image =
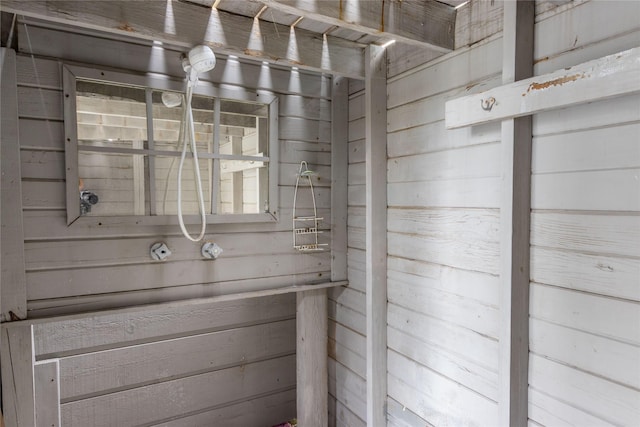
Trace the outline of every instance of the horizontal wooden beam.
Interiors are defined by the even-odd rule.
[[[548,74],[519,81],[478,94],[464,97],[449,101],[445,105],[446,128],[450,129],[513,118],[624,95],[640,92],[640,48],[634,48],[625,51]]]
[[[262,3],[273,9],[332,25],[367,34],[396,40],[396,41],[445,53],[454,49],[454,34],[456,14],[455,8],[446,4],[434,1],[418,1],[414,0],[394,1],[375,1],[311,0],[250,0]]]
[[[364,78],[364,51],[362,45],[334,37],[318,38],[318,34],[297,28],[265,22],[215,9],[207,9],[177,1],[54,1],[35,0],[31,1],[3,0],[0,7],[4,11],[54,22],[142,39],[156,41],[187,48],[200,44],[207,44],[216,52],[235,55],[243,57],[360,79]]]

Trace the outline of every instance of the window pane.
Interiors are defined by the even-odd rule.
[[[145,215],[149,210],[145,202],[146,198],[145,166],[146,156],[104,153],[79,152],[78,156],[79,170],[79,200],[82,215],[99,216],[132,215]]]
[[[263,104],[250,103],[227,100],[221,100],[220,154],[232,154],[249,156],[268,157],[268,106]]]
[[[180,157],[155,156],[155,189],[156,211],[157,215],[177,215],[177,180]],[[185,160],[182,175],[182,211],[184,215],[193,214],[199,214],[199,209],[196,186],[196,181],[194,175],[193,158],[187,157]],[[205,203],[205,211],[211,214],[212,174],[213,160],[209,159],[199,159],[202,187]]]
[[[269,207],[268,202],[268,163],[257,161],[229,160],[220,160],[220,195],[218,203],[218,212],[222,214],[257,213],[268,211]]]
[[[76,87],[77,126],[78,136],[78,144],[82,145],[119,148],[139,148],[134,146],[136,142],[145,141],[147,137],[145,93],[144,89],[139,88],[78,80]]]
[[[154,149],[160,151],[182,151],[182,142],[178,141],[183,114],[183,96],[180,92],[154,91],[152,95],[153,109]],[[197,148],[199,153],[213,153],[213,144],[214,99],[208,97],[194,96],[192,100],[192,107]]]

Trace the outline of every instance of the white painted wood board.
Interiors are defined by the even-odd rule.
[[[471,85],[484,80],[500,71],[502,53],[501,48],[501,40],[497,39],[488,43],[482,44],[473,49],[463,49],[451,53],[432,62],[391,79],[388,83],[388,100],[387,107],[391,109],[415,101],[433,96],[463,86]]]
[[[640,301],[640,266],[636,257],[614,257],[597,254],[584,254],[579,252],[549,249],[542,247],[531,247],[531,280],[539,283],[615,297],[636,301]]]
[[[329,382],[329,393],[333,396],[357,417],[363,420],[366,419],[366,381],[340,364],[330,358],[328,362]]]
[[[634,345],[640,345],[640,313],[637,302],[602,296],[595,294],[531,283],[531,317],[607,338]]]
[[[520,81],[475,95],[465,97],[450,101],[445,105],[447,128],[454,128],[492,121],[534,114],[542,111],[564,108],[574,105],[640,92],[640,84],[636,76],[640,70],[640,48],[635,48],[587,62],[566,69]]]
[[[452,424],[466,424],[477,423],[489,425],[496,425],[498,412],[496,403],[448,379],[393,351],[389,351],[389,396],[404,404],[413,412],[433,425]]]
[[[632,425],[640,418],[640,409],[637,404],[640,399],[640,391],[609,381],[598,376],[592,375],[566,365],[531,354],[530,361],[530,386],[568,404],[598,417],[610,423],[620,425]]]
[[[496,371],[475,363],[472,363],[462,355],[451,352],[436,345],[427,343],[394,328],[388,328],[388,335],[389,349],[400,354],[441,375],[495,401],[497,400],[497,387],[498,375]],[[403,375],[398,372],[398,376]]]
[[[0,179],[1,185],[0,193],[2,198],[0,205],[1,226],[0,230],[2,265],[0,280],[1,284],[1,298],[0,316],[3,321],[13,320],[10,311],[18,318],[23,319],[27,317],[26,298],[26,284],[24,268],[24,252],[22,208],[21,200],[23,187],[21,181],[18,117],[18,108],[19,100],[16,88],[16,58],[15,53],[12,49],[0,48],[1,100],[1,130],[0,137],[2,141],[0,154],[2,175]]]
[[[499,276],[465,269],[459,269],[417,260],[390,256],[388,260],[388,279],[394,280],[448,293],[477,301],[481,304],[497,308],[499,307]]]
[[[530,347],[532,353],[572,366],[584,372],[611,380],[635,389],[640,389],[640,346],[626,343],[544,321],[536,319],[530,319]]]
[[[530,421],[530,426],[535,427],[545,425],[554,425],[568,427],[578,425],[591,425],[608,426],[610,427],[615,425],[584,410],[578,408],[561,400],[555,398],[534,388],[529,387],[529,402],[528,409]]]
[[[632,257],[640,255],[640,217],[634,214],[624,215],[610,215],[609,211],[598,214],[591,212],[566,212],[532,211],[531,245],[550,248],[609,257]]]
[[[497,372],[498,363],[497,359],[498,353],[498,341],[476,333],[468,329],[453,325],[451,323],[389,303],[388,316],[388,322],[389,328],[393,328],[403,333],[413,337],[429,345],[433,345],[452,353],[464,357],[470,364],[476,364]],[[475,352],[469,353],[468,348],[473,348]]]
[[[35,414],[36,427],[61,427],[60,410],[60,389],[59,366],[57,359],[35,362],[34,369],[35,408],[36,416]]]

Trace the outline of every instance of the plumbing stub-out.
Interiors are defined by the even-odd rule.
[[[168,246],[163,242],[157,242],[152,245],[150,249],[150,255],[153,260],[157,261],[161,261],[169,257],[172,253]]]
[[[213,242],[205,242],[202,247],[201,252],[203,257],[210,259],[216,259],[222,254],[223,250],[219,245]]]

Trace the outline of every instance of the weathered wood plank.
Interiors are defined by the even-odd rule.
[[[347,117],[349,109],[348,88],[348,80],[339,78],[332,81],[332,117],[331,190],[331,224],[332,280],[347,280],[347,237],[348,175],[349,170],[348,159],[348,128]]]
[[[596,129],[590,129],[576,132],[550,135],[534,138],[533,143],[532,170],[533,174],[619,169],[640,167],[640,146],[637,142],[640,135],[640,123],[622,125]]]
[[[389,351],[389,396],[405,405],[413,412],[433,425],[442,425],[451,424],[460,425],[474,423],[485,425],[497,425],[498,408],[496,403],[456,383],[445,377],[439,375],[412,360],[393,351]],[[429,387],[423,386],[429,383]]]
[[[466,95],[479,93],[501,85],[501,75],[497,73],[480,81],[472,83],[471,85],[465,84],[446,92],[436,94],[427,98],[421,99],[392,108],[388,110],[388,132],[393,132],[431,123],[445,119],[445,110],[443,107],[448,100],[457,98]]]
[[[442,3],[424,2],[409,2],[405,4],[368,2],[358,4],[344,3],[335,0],[318,2],[307,0],[298,1],[278,0],[260,0],[270,8],[298,16],[304,16],[312,20],[362,33],[395,40],[402,43],[413,45],[439,52],[448,52],[453,49],[454,43],[455,9],[451,6]]]
[[[533,211],[531,222],[531,245],[586,253],[598,254],[604,256],[636,257],[640,255],[640,215],[609,215],[606,211],[599,215],[588,212],[580,213]]]
[[[250,264],[245,257],[229,258],[222,257],[214,262],[201,259],[176,263],[166,262],[132,265],[99,267],[84,269],[74,269],[35,271],[27,274],[27,299],[33,300],[115,292],[205,283],[285,275],[294,272],[299,273],[324,272],[330,270],[330,254],[319,253],[311,256],[307,254],[296,254],[284,258],[267,255],[253,257]]]
[[[328,362],[329,382],[329,393],[341,403],[358,418],[364,420],[366,417],[366,402],[364,396],[366,396],[366,381],[362,378],[346,368],[341,364],[330,358]]]
[[[120,308],[130,306],[165,303],[190,299],[220,297],[234,295],[238,298],[260,296],[300,291],[308,286],[303,284],[314,284],[311,286],[323,286],[317,281],[330,277],[330,270],[304,274],[290,274],[265,278],[245,279],[207,284],[195,284],[163,288],[136,290],[124,292],[29,301],[28,310],[30,318],[39,318]]]
[[[550,134],[568,134],[572,132],[607,127],[614,125],[636,122],[640,116],[640,104],[638,95],[630,95],[617,98],[599,101],[588,104],[574,106],[570,108],[539,113],[534,116],[533,136],[538,137]]]
[[[389,279],[388,297],[389,303],[422,313],[449,323],[466,328],[491,338],[498,339],[499,331],[499,312],[498,308],[485,305],[473,300],[460,297],[456,295],[436,290],[432,290],[422,286]]]
[[[612,46],[615,50],[599,51],[598,44],[606,43],[610,40],[622,40],[622,36],[638,29],[638,16],[640,16],[640,6],[635,2],[602,3],[597,2],[581,2],[574,5],[569,3],[562,12],[536,23],[535,46],[535,57],[538,62],[537,67],[537,74],[545,73],[575,65],[591,59],[608,55],[633,47],[637,47],[640,40],[638,33],[627,45]],[[613,20],[617,22],[615,26],[605,25]],[[569,25],[565,25],[569,16],[571,21]]]
[[[297,402],[297,417],[301,425],[327,426],[328,421],[328,411],[327,400],[328,396],[327,349],[327,293],[325,288],[318,290],[310,290],[296,294],[296,330]]]
[[[570,427],[578,425],[594,425],[612,427],[615,425],[574,406],[529,386],[529,424],[532,427],[551,425],[562,427]]]
[[[295,418],[295,390],[288,390],[248,400],[231,405],[157,424],[153,424],[156,427],[195,427],[219,425],[263,425],[275,425]]]
[[[61,427],[60,406],[60,388],[59,365],[58,360],[54,359],[35,363],[34,368],[36,427]]]
[[[21,118],[26,118],[46,120],[54,120],[61,121],[64,119],[62,91],[57,89],[53,90],[34,87],[30,87],[18,86],[18,113]]]
[[[528,360],[530,257],[531,167],[532,147],[532,116],[502,120],[501,129],[501,174],[502,180],[500,212],[500,258],[499,273],[501,280],[499,352],[498,408],[498,420],[500,425],[521,426],[527,422]],[[503,84],[516,84],[533,75],[535,2],[523,0],[503,3],[503,45],[502,74]],[[448,125],[449,115],[446,119]]]
[[[640,92],[640,83],[637,78],[640,68],[640,48],[635,48],[595,60],[586,62],[566,69],[516,82],[475,95],[468,96],[447,102],[445,109],[447,128],[455,128],[504,119],[525,116],[548,110],[553,110],[604,99]]]
[[[498,176],[500,167],[500,143],[490,143],[457,149],[391,159],[387,163],[387,176],[388,182],[420,182],[425,181],[477,177],[477,178]]]
[[[494,75],[500,71],[501,47],[501,40],[497,39],[488,43],[482,44],[473,49],[463,49],[449,54],[440,58],[432,63],[427,63],[388,81],[388,108],[393,108],[464,86],[471,85],[481,82]],[[428,86],[423,82],[429,82]]]
[[[492,400],[497,400],[497,388],[498,376],[497,372],[479,364],[471,362],[463,356],[444,349],[436,345],[427,343],[410,335],[401,332],[394,328],[388,328],[389,349],[394,351],[438,373]]]
[[[35,425],[35,412],[34,367],[35,359],[32,326],[27,324],[15,324],[9,329],[6,322],[0,330],[0,354],[2,382],[3,415],[8,426],[23,427],[31,427]]]
[[[57,2],[54,9],[45,2],[31,2],[27,4],[18,1],[3,3],[3,9],[26,16],[103,31],[145,40],[155,40],[186,48],[201,43],[208,43],[219,52],[293,66],[299,66],[323,72],[334,73],[361,79],[364,74],[362,59],[363,53],[359,45],[328,36],[324,41],[313,33],[299,29],[294,31],[298,49],[290,49],[289,37],[278,37],[282,34],[290,35],[289,27],[277,24],[256,22],[259,26],[259,32],[254,31],[254,19],[225,12],[214,8],[208,13],[183,3],[176,3],[168,10],[163,3],[136,4],[128,2],[112,2],[108,5],[93,3]],[[171,20],[171,31],[166,31],[166,18]],[[247,34],[255,36],[247,38]],[[323,54],[323,48],[328,52]]]
[[[414,183],[388,183],[388,206],[393,207],[450,207],[473,208],[497,208],[500,203],[500,187],[501,179],[497,177],[489,177],[485,178],[466,178],[437,181],[431,181]]]
[[[423,262],[416,260],[390,256],[388,260],[389,279],[424,287],[453,294],[463,298],[469,298],[488,306],[499,307],[499,276],[462,269],[457,269],[441,265]]]
[[[570,405],[615,425],[633,425],[640,417],[640,408],[638,404],[640,397],[640,391],[609,381],[598,376],[592,375],[554,361],[532,354],[530,360],[530,383],[532,387]]]
[[[530,348],[532,353],[575,367],[587,373],[605,378],[636,389],[640,389],[640,352],[638,346],[610,339],[536,319],[531,319],[530,326]]]
[[[457,326],[445,321],[389,303],[388,323],[389,327],[429,345],[438,347],[447,352],[464,356],[468,363],[478,365],[497,373],[498,367],[498,344],[497,340],[482,336],[468,329]],[[474,353],[469,353],[468,348],[474,348]]]
[[[566,288],[633,300],[640,301],[640,264],[637,257],[614,257],[597,254],[583,254],[578,252],[550,249],[542,247],[531,247],[531,280],[538,283],[559,286]]]
[[[536,209],[567,210],[618,211],[640,211],[640,182],[637,178],[640,172],[640,168],[625,169],[561,173],[539,174],[532,176],[532,189],[531,208]]]
[[[26,300],[26,280],[24,266],[24,234],[22,212],[22,206],[23,188],[21,180],[21,170],[19,144],[18,113],[19,100],[16,88],[16,60],[15,51],[1,47],[0,52],[1,113],[1,150],[0,154],[2,175],[0,179],[1,209],[0,213],[1,223],[0,233],[2,266],[0,279],[1,285],[1,299],[0,315],[1,321],[13,320],[10,312],[22,320],[27,317]]]
[[[271,358],[295,353],[295,320],[287,320],[172,339],[60,358],[61,398],[67,400],[78,400],[93,393],[107,394],[121,389],[134,387],[186,376],[194,372],[211,371],[227,367],[244,365]]]
[[[500,123],[491,123],[452,130],[446,130],[444,120],[439,120],[428,124],[401,130],[388,134],[388,157],[392,158],[430,153],[500,141]]]
[[[386,105],[387,88],[386,83],[386,56],[383,48],[370,45],[365,52],[365,129],[366,187],[365,192],[366,230],[366,293],[367,379],[366,383],[367,425],[386,425],[386,412],[385,408],[387,396],[386,374],[387,368],[386,318],[387,314],[387,283],[386,279],[387,237],[385,232],[387,220],[387,175],[380,172],[385,170],[387,161],[386,146],[387,109],[380,107]]]
[[[30,147],[35,147],[52,150],[60,151],[64,151],[64,125],[61,121],[39,120],[23,118],[19,120],[19,126],[20,144],[21,148]]]
[[[61,404],[63,425],[72,427],[92,425],[96,419],[106,426],[133,425],[162,422],[181,414],[205,410],[211,407],[213,401],[220,405],[257,397],[266,393],[283,390],[295,385],[295,356],[287,356],[279,358],[192,376],[88,399]],[[177,390],[181,391],[176,395]]]
[[[349,307],[344,306],[340,306],[337,304],[329,304],[328,309],[328,318],[354,331],[363,336],[366,336],[366,317],[361,313]]]
[[[440,212],[436,210],[428,210],[422,211],[414,209],[406,210],[390,209],[390,221],[393,221],[393,230],[390,225],[388,236],[388,254],[394,256],[493,274],[497,274],[499,270],[499,256],[498,219],[495,212],[474,212],[462,210],[455,212]],[[419,224],[404,223],[409,218]]]
[[[395,399],[389,398],[387,410],[388,426],[391,427],[410,427],[420,425],[427,427],[432,427],[431,425],[403,405],[396,401]]]
[[[637,346],[640,346],[640,313],[637,302],[624,300],[561,288],[531,283],[531,317],[607,338],[617,340]]]
[[[158,337],[179,336],[187,332],[220,330],[255,323],[291,318],[294,312],[294,295],[277,295],[254,299],[246,294],[246,298],[234,299],[230,296],[170,303],[141,308],[130,308],[104,312],[100,314],[95,313],[91,316],[79,315],[33,321],[34,325],[35,352],[38,356],[49,355],[64,355],[64,353],[115,346],[144,341]]]

